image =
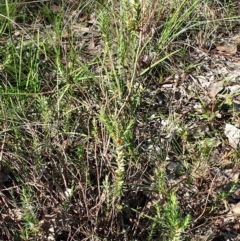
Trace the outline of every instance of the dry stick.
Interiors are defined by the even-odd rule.
[[[216,178],[216,177],[215,175],[211,183],[210,188],[208,192],[208,193],[204,207],[204,208],[201,214],[199,215],[201,216],[196,217],[198,218],[194,220],[194,223],[196,223],[204,214],[206,210],[208,200],[209,200],[210,193],[212,190],[213,184]]]
[[[1,147],[0,154],[0,176],[1,174],[0,178],[0,191],[3,187],[3,175],[1,173],[2,171],[2,160],[4,147],[6,138],[6,131],[5,131]],[[6,125],[4,123],[4,129],[6,129]]]
[[[138,45],[135,58],[134,67],[134,68],[131,80],[130,81],[130,85],[129,92],[123,104],[119,110],[117,114],[116,118],[118,118],[123,109],[126,105],[131,95],[133,87],[133,82],[136,76],[138,60],[138,56],[141,48],[142,38],[142,31],[140,31],[139,39],[138,41]]]
[[[1,102],[1,106],[4,117],[4,121],[3,128],[5,130],[3,139],[0,151],[0,176],[1,174],[0,179],[0,191],[3,187],[3,176],[1,175],[2,169],[2,162],[4,147],[6,139],[7,127],[7,120],[5,111],[3,107],[3,103],[1,99],[0,100]]]

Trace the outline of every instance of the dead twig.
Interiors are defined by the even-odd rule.
[[[213,185],[216,178],[216,177],[215,175],[211,183],[210,187],[208,191],[208,193],[204,207],[202,213],[194,220],[194,224],[195,223],[203,216],[206,211],[207,204],[209,199],[210,194],[212,190]]]

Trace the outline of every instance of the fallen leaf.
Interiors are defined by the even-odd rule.
[[[202,47],[204,45],[204,41],[203,32],[204,34],[203,30],[200,30],[197,35],[196,38],[197,43],[199,47]]]
[[[240,92],[240,85],[231,85],[233,86],[229,86],[228,85],[227,90],[229,90],[230,94],[234,94],[238,93],[239,90]]]
[[[232,212],[237,215],[240,215],[240,203],[239,201],[236,205],[234,205],[233,209],[232,207]]]
[[[229,144],[234,148],[237,148],[238,143],[239,145],[240,137],[240,129],[239,129],[234,126],[230,124],[226,124],[225,128],[224,133],[228,139],[229,140]]]
[[[233,36],[229,39],[235,43],[239,44],[240,42],[240,34],[237,34]]]
[[[62,11],[62,7],[59,5],[53,5],[51,8],[52,12],[55,13],[60,13]]]
[[[222,52],[227,54],[232,55],[236,54],[237,50],[237,44],[233,43],[229,43],[223,42],[225,43],[216,43],[214,44],[216,47],[218,51],[222,53]]]
[[[219,92],[223,90],[224,86],[224,81],[220,81],[218,82],[217,82],[210,84],[208,89],[209,93],[209,96],[213,98],[215,98],[215,97]]]

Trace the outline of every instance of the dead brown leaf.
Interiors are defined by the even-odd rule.
[[[230,38],[231,41],[237,44],[239,44],[240,42],[240,34],[237,34],[233,36]]]
[[[62,11],[62,7],[59,5],[53,5],[51,8],[52,12],[55,13],[60,13]]]
[[[202,47],[204,44],[203,30],[200,30],[197,35],[196,38],[197,43],[199,47]]]
[[[208,87],[209,95],[210,97],[215,98],[215,97],[219,92],[223,90],[224,86],[224,81],[220,81],[210,84],[209,89]]]
[[[223,43],[216,43],[214,44],[219,52],[221,53],[225,53],[231,55],[232,55],[236,54],[237,50],[237,44],[235,43],[229,43],[225,42]]]
[[[237,215],[240,215],[240,202],[238,203],[232,208],[232,212]]]

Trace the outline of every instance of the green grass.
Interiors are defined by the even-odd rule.
[[[188,113],[184,115],[176,112],[169,96],[165,108],[155,106],[158,92],[147,98],[147,93],[156,91],[167,76],[196,70],[200,64],[189,60],[191,42],[200,30],[204,30],[204,38],[208,39],[217,34],[217,27],[225,28],[227,34],[239,20],[233,3],[221,3],[217,1],[182,0],[126,1],[85,1],[81,3],[67,3],[60,1],[55,5],[47,1],[30,3],[6,0],[4,4],[0,4],[0,92],[1,100],[0,119],[2,128],[1,135],[0,167],[8,176],[8,180],[2,183],[2,212],[0,237],[5,240],[47,240],[50,236],[57,240],[144,240],[189,240],[195,236],[191,231],[193,221],[201,215],[184,209],[181,191],[189,185],[197,185],[204,176],[210,175],[211,155],[218,147],[217,138],[224,142],[222,127],[215,125],[216,113]],[[191,128],[190,122],[195,123],[203,122],[210,126],[209,133],[196,134]],[[228,192],[220,192],[219,197],[219,206],[230,195],[237,184]],[[187,89],[203,106],[204,102],[199,93]],[[165,125],[151,127],[151,121],[156,124],[158,120],[165,121]],[[232,163],[237,162],[239,156],[235,153],[229,157]],[[177,163],[169,175],[169,163],[174,160]],[[161,33],[153,32],[162,24]],[[15,212],[22,213],[17,219]]]

